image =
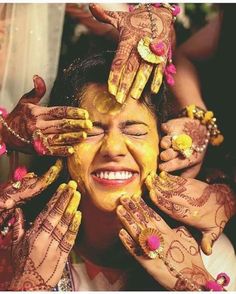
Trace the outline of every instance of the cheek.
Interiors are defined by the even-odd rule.
[[[72,179],[76,181],[78,184],[79,189],[82,190],[81,192],[85,190],[84,187],[85,187],[84,183],[86,183],[86,177],[88,174],[88,170],[93,159],[94,150],[93,149],[89,144],[85,143],[81,143],[75,146],[74,145],[75,152],[73,155],[68,158],[67,162],[69,173]]]
[[[138,164],[141,170],[141,177],[143,181],[151,171],[152,171],[156,172],[157,168],[157,163],[159,152],[158,141],[158,137],[156,137],[156,138],[149,141],[135,142],[128,140],[126,142],[129,149],[132,155]]]

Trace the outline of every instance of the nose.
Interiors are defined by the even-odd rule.
[[[103,157],[110,160],[115,160],[123,157],[127,154],[128,150],[123,137],[121,133],[117,132],[110,132],[105,135],[104,140],[102,144],[100,149],[100,153],[102,156]]]

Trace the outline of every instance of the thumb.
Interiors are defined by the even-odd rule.
[[[16,208],[15,213],[15,221],[13,225],[13,244],[14,244],[18,243],[23,236],[24,234],[24,220],[22,210],[20,208]]]
[[[22,99],[21,97],[21,102],[25,102],[30,103],[37,104],[41,99],[44,95],[46,91],[46,86],[44,81],[40,76],[36,75],[34,75],[33,78],[34,88],[29,92],[23,95]]]
[[[100,5],[96,4],[91,4],[90,3],[89,8],[93,16],[99,21],[113,25],[116,29],[118,25],[118,20],[120,19],[120,15],[117,12],[113,11],[105,11]]]
[[[210,232],[204,233],[203,232],[203,236],[201,242],[201,248],[203,252],[207,255],[211,255],[212,253],[212,248],[213,244],[216,239],[216,234],[211,231]]]

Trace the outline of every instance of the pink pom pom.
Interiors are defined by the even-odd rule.
[[[21,166],[17,168],[16,168],[13,175],[13,180],[16,181],[21,181],[26,174],[27,174],[27,170],[25,166]]]
[[[157,236],[153,235],[147,238],[147,244],[150,250],[153,251],[159,248],[160,246],[160,240]]]
[[[170,74],[175,74],[176,73],[176,69],[175,65],[171,63],[172,64],[170,64],[166,67],[166,71]]]
[[[1,107],[0,108],[0,115],[5,119],[6,118],[8,113],[7,112],[5,108]]]
[[[159,56],[160,56],[164,55],[165,51],[165,47],[163,42],[159,42],[156,44],[152,44],[151,42],[150,47],[151,51],[155,54]]]
[[[6,151],[6,147],[5,143],[1,142],[3,143],[0,143],[0,156],[6,153],[7,149]]]
[[[179,6],[177,5],[173,5],[172,7],[174,8],[172,12],[173,16],[177,16],[180,12],[181,10]]]
[[[165,73],[166,81],[168,85],[173,86],[175,82],[173,76],[170,74],[166,72]]]
[[[161,5],[161,3],[155,3],[151,5],[155,7],[155,8],[159,8]]]
[[[226,273],[222,272],[223,273],[219,273],[217,276],[216,280],[218,280],[222,278],[224,278],[224,284],[223,282],[222,286],[227,286],[230,282],[230,278]]]
[[[208,290],[219,291],[223,291],[223,287],[216,282],[217,281],[209,280],[211,281],[207,281],[207,284],[206,282],[205,286]]]
[[[45,155],[47,150],[46,149],[40,139],[37,139],[33,141],[33,145],[36,152],[40,155]]]
[[[129,5],[128,8],[129,6],[129,12],[132,12],[134,9],[133,5]]]

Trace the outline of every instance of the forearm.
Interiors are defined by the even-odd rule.
[[[196,69],[193,63],[181,50],[177,50],[174,58],[174,62],[177,69],[177,72],[175,76],[175,84],[172,88],[171,86],[170,89],[174,95],[181,109],[187,106],[187,105],[194,104],[204,109],[206,109],[202,96],[201,92],[201,88],[198,74]]]

